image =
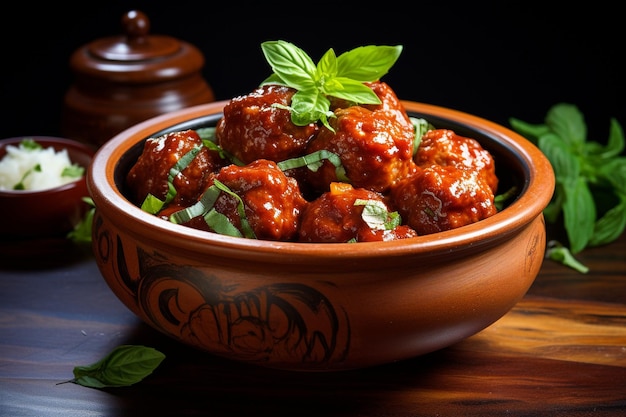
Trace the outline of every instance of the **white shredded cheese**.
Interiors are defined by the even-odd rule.
[[[18,146],[10,145],[6,145],[6,154],[0,161],[0,190],[14,190],[15,185],[21,182],[25,190],[35,191],[57,187],[77,180],[77,177],[67,176],[62,175],[64,169],[73,166],[66,149],[56,152],[53,147],[31,149],[19,144]],[[34,169],[38,164],[41,171]]]

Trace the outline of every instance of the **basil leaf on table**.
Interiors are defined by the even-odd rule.
[[[152,373],[165,358],[164,354],[155,349],[143,346],[131,345],[120,345],[100,360],[90,365],[84,366],[76,366],[73,371],[74,377],[70,382],[92,388],[101,388],[129,386],[139,382]]]

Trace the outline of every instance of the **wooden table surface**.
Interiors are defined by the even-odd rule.
[[[142,323],[122,305],[105,284],[88,250],[46,243],[3,246],[0,270],[0,415],[49,417],[134,416],[332,416],[601,416],[626,415],[626,234],[609,246],[585,250],[578,258],[592,269],[583,275],[547,259],[529,293],[505,316],[485,330],[449,348],[406,361],[363,370],[332,373],[298,373],[261,368],[224,360],[173,342]],[[153,374],[134,386],[104,390],[93,389],[71,383],[59,384],[72,378],[74,366],[92,364],[120,344],[139,344],[154,347],[167,356]],[[42,248],[55,255],[47,261]]]

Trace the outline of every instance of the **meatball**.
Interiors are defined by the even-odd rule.
[[[338,155],[352,185],[356,188],[362,188],[384,193],[398,180],[404,177],[414,169],[415,165],[412,158],[414,135],[413,129],[409,130],[386,110],[370,110],[361,106],[353,106],[345,108],[337,109],[334,117],[328,120],[335,131],[322,127],[317,135],[309,144],[307,152],[311,153],[322,150],[327,150]],[[315,171],[308,171],[307,178],[310,184],[319,192],[328,191],[329,185],[341,179],[337,177],[334,165],[327,160]]]
[[[451,165],[431,165],[402,180],[390,191],[390,199],[397,208],[405,223],[417,231],[419,235],[424,235],[456,228],[473,223],[491,216],[497,212],[494,203],[494,193],[479,171],[460,169]]]
[[[363,107],[373,111],[380,110],[388,112],[390,116],[395,117],[399,123],[403,124],[408,133],[413,134],[414,129],[409,117],[404,107],[391,87],[387,84],[379,80],[374,82],[366,82],[365,85],[372,89],[381,101],[381,104],[364,104]],[[331,98],[331,110],[348,107],[353,104],[341,99]]]
[[[222,117],[217,124],[215,134],[219,144],[224,150],[233,155],[245,164],[250,163],[257,159],[265,159],[277,162],[298,156],[303,154],[309,141],[316,135],[318,128],[317,124],[313,123],[303,126],[298,126],[292,123],[290,110],[274,105],[289,106],[296,90],[288,87],[276,85],[264,85],[246,95],[233,98],[224,108]]]
[[[199,146],[199,151],[191,161],[173,179],[172,183],[176,192],[171,204],[184,206],[194,203],[204,189],[211,174],[225,164],[217,152],[210,150],[204,146],[201,138],[193,129],[165,134],[159,137],[146,139],[142,153],[128,172],[126,179],[129,199],[140,206],[147,195],[151,194],[164,201],[169,190],[168,179],[171,170],[181,158],[193,149]]]
[[[428,132],[422,136],[420,144],[414,158],[417,165],[421,167],[426,167],[434,164],[445,166],[451,165],[460,169],[473,170],[477,170],[489,185],[492,191],[496,194],[498,183],[498,178],[496,177],[494,161],[491,154],[481,146],[479,142],[474,139],[457,135],[454,131],[445,129],[436,129]]]
[[[213,176],[211,183],[217,180],[225,185],[243,201],[247,220],[258,239],[281,241],[289,241],[295,239],[299,226],[301,212],[307,203],[299,190],[296,180],[285,175],[273,161],[259,159],[245,166],[230,165],[223,168]],[[242,220],[239,215],[238,206],[239,200],[230,194],[222,192],[215,202],[214,207],[216,211],[226,216],[235,227],[242,231]]]
[[[315,200],[307,205],[302,214],[298,241],[302,242],[337,243],[353,241],[357,242],[372,241],[387,241],[417,236],[416,232],[408,226],[400,225],[390,228],[386,228],[379,224],[373,225],[367,222],[363,217],[364,205],[354,204],[358,200],[369,202],[373,201],[382,203],[388,213],[390,209],[384,197],[378,193],[364,189],[356,189],[347,184],[332,183],[329,192],[324,193]]]

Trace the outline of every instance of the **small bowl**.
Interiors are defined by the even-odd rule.
[[[81,200],[89,195],[86,183],[86,174],[81,179],[61,186],[42,190],[0,190],[0,217],[2,221],[1,234],[3,239],[24,239],[57,237],[67,234],[82,218],[88,205]],[[0,140],[0,159],[6,155],[6,149],[7,145],[18,146],[21,141],[27,138],[32,139],[46,148],[53,147],[56,152],[67,149],[70,160],[75,163],[85,168],[85,174],[96,150],[87,145],[73,140],[63,138],[46,136],[25,136]]]
[[[480,331],[502,317],[523,297],[537,275],[544,258],[546,234],[542,212],[552,197],[555,182],[551,165],[539,149],[515,132],[473,115],[432,105],[402,101],[410,116],[425,118],[437,127],[453,129],[459,134],[475,138],[493,154],[503,189],[516,184],[519,191],[512,203],[496,214],[479,222],[448,231],[395,241],[358,243],[294,243],[237,238],[198,230],[161,220],[133,205],[124,194],[123,179],[140,154],[145,140],[168,132],[214,126],[226,102],[222,101],[190,108],[149,119],[117,135],[98,150],[88,174],[88,186],[96,207],[93,231],[93,249],[99,269],[113,292],[130,310],[154,328],[176,340],[221,357],[268,367],[298,371],[333,371],[362,368],[406,359],[444,348]]]

